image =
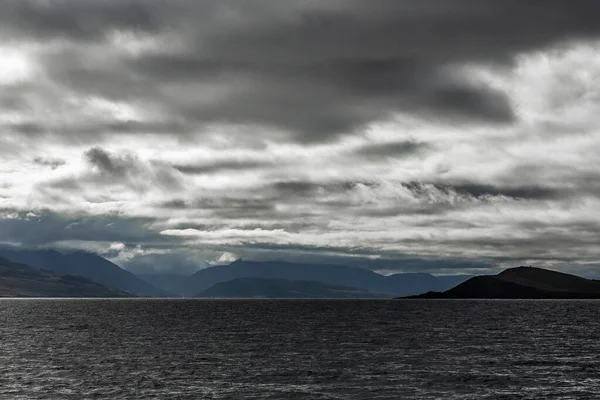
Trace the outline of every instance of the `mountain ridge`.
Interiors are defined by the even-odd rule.
[[[453,286],[429,274],[425,273],[401,273],[388,276],[380,275],[373,271],[358,267],[330,264],[305,264],[275,261],[245,261],[239,260],[230,264],[210,267],[198,271],[183,281],[184,282],[172,290],[184,296],[194,296],[218,283],[246,277],[275,278],[293,280],[316,281],[342,285],[379,293],[387,293],[393,296],[415,295],[432,290],[445,290]]]
[[[342,285],[330,284],[317,281],[295,280],[289,280],[277,278],[268,278],[246,277],[218,283],[198,294],[194,297],[215,298],[297,298],[348,299],[367,298],[371,299],[382,298],[390,298],[390,296],[385,295]]]
[[[48,249],[28,249],[0,248],[0,257],[16,263],[24,264],[38,270],[48,270],[60,275],[80,276],[103,285],[116,288],[142,296],[157,297],[167,297],[168,293],[155,287],[113,263],[96,254],[81,251],[66,253]]]
[[[430,292],[423,294],[409,297],[407,298],[471,299],[593,299],[600,298],[600,281],[588,279],[574,275],[540,268],[519,266],[505,270],[496,275],[484,275],[474,277],[444,292]]]
[[[85,278],[68,275],[57,275],[44,270],[38,270],[26,265],[12,262],[0,257],[0,297],[117,297],[121,298],[132,297],[136,297],[131,294],[117,289],[104,286]]]

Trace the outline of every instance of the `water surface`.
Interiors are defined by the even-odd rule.
[[[421,399],[558,399],[595,398],[600,391],[600,301],[464,301],[442,300],[144,300],[0,300],[0,399]]]

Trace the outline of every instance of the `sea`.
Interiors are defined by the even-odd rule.
[[[0,399],[404,399],[600,399],[600,301],[420,300],[241,300],[51,299],[0,299]]]

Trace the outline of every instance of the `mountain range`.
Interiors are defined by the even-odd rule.
[[[139,277],[96,254],[84,252],[71,252],[65,253],[54,250],[10,248],[0,248],[0,256],[13,262],[27,265],[38,270],[44,269],[58,275],[68,275],[82,277],[108,287],[112,287],[143,297],[193,297],[218,284],[242,278],[279,279],[289,281],[304,281],[319,282],[330,285],[339,285],[389,297],[414,295],[431,291],[444,291],[471,277],[469,276],[435,276],[425,273],[402,273],[385,276],[363,268],[340,265],[294,263],[274,261],[267,262],[238,260],[228,265],[214,266],[200,270],[190,276],[166,275],[145,275]]]
[[[200,270],[190,276],[166,275],[148,275],[141,278],[97,255],[84,252],[63,253],[53,250],[31,250],[15,248],[0,248],[0,296],[124,297],[129,296],[158,297],[241,297],[358,298],[402,297],[421,298],[496,298],[500,299],[579,298],[600,298],[600,281],[540,268],[522,267],[508,269],[496,275],[468,276],[435,276],[425,273],[401,273],[385,276],[363,268],[340,265],[295,263],[274,261],[263,262],[238,260],[228,265],[214,266]]]
[[[354,299],[361,298],[365,299],[384,298],[388,298],[391,296],[385,294],[375,293],[364,290],[336,284],[330,284],[317,281],[295,281],[276,278],[264,278],[251,277],[247,278],[239,278],[224,282],[218,283],[198,294],[196,297],[215,298],[316,298],[339,299]]]
[[[200,270],[191,276],[181,279],[179,283],[171,284],[170,291],[185,296],[192,297],[219,283],[241,278],[275,278],[293,281],[315,281],[332,284],[336,284],[378,293],[388,294],[392,296],[405,296],[414,295],[431,291],[442,291],[450,288],[471,277],[469,276],[452,276],[438,277],[425,273],[402,273],[386,276],[377,273],[363,268],[338,265],[312,264],[306,264],[272,261],[268,262],[239,260],[227,265],[215,266]]]

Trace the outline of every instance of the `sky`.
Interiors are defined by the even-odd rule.
[[[406,270],[440,273],[495,271],[508,266],[531,265],[592,274],[600,270],[600,53],[600,3],[596,0],[318,0],[38,0],[7,0],[0,3],[0,245],[92,250],[135,272],[186,272],[239,258],[348,263],[387,273]]]

